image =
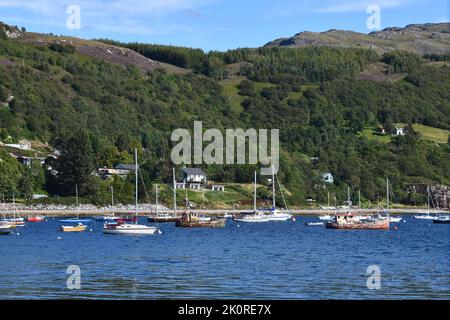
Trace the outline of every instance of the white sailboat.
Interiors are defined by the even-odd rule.
[[[269,221],[286,221],[292,218],[292,215],[287,213],[282,213],[276,208],[275,185],[276,182],[275,179],[274,167],[272,165],[272,205],[271,212],[268,216]],[[280,190],[282,193],[281,185],[280,183]],[[284,195],[283,198],[284,200]]]
[[[254,177],[254,207],[252,212],[250,213],[244,214],[234,218],[234,221],[239,222],[260,223],[264,222],[268,222],[270,221],[267,215],[263,214],[262,212],[257,210],[256,205],[256,181],[257,183],[256,176],[256,172],[255,170]]]
[[[418,215],[413,215],[414,219],[425,220],[434,220],[439,217],[438,216],[437,214],[433,215],[430,215],[430,198],[432,201],[432,199],[429,186],[427,186],[427,212],[426,214]]]
[[[134,224],[130,223],[115,223],[117,222],[109,223],[105,223],[103,230],[103,233],[108,234],[123,234],[148,235],[152,235],[156,233],[162,233],[157,227],[137,224],[137,218],[136,221]],[[135,149],[135,216],[137,217],[138,207],[138,170],[137,153],[137,149]]]
[[[389,190],[389,181],[387,177],[386,182],[386,209],[385,211],[386,215],[378,215],[378,219],[382,219],[380,220],[386,219],[390,219],[388,220],[392,223],[397,223],[402,221],[402,217],[400,216],[398,216],[394,217],[389,215],[389,205],[390,199]]]

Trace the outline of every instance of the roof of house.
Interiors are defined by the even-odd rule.
[[[135,164],[119,164],[115,166],[115,169],[123,170],[127,170],[134,171],[135,169]],[[139,169],[139,166],[138,167]]]
[[[197,168],[182,168],[183,173],[185,173],[187,175],[201,175],[206,176],[206,175],[201,169]]]

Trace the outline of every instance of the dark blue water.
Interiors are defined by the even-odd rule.
[[[385,231],[343,230],[327,230],[323,227],[304,227],[304,221],[315,221],[315,218],[299,217],[296,223],[290,222],[251,224],[229,222],[224,229],[176,229],[173,224],[159,224],[163,234],[152,236],[105,235],[99,222],[91,222],[92,231],[81,233],[63,233],[58,230],[59,223],[57,219],[42,223],[30,224],[17,230],[21,235],[0,236],[0,299],[53,299],[57,298],[130,299],[186,298],[225,299],[398,299],[422,298],[427,299],[450,299],[450,225],[434,225],[429,221],[416,221],[410,218],[396,230]],[[381,272],[381,289],[368,290],[366,270],[369,265],[379,265]],[[78,265],[81,270],[81,289],[67,289],[68,265]]]

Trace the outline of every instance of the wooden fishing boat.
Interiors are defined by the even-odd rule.
[[[383,230],[389,230],[389,223],[390,225],[389,219],[373,219],[363,220],[352,214],[346,213],[348,214],[337,214],[332,222],[326,222],[326,229],[360,229]]]
[[[82,232],[86,230],[87,226],[84,225],[80,223],[78,225],[72,226],[61,226],[60,229],[61,231],[66,232]]]
[[[219,218],[215,217],[207,218],[199,217],[197,213],[185,212],[182,216],[180,220],[176,222],[175,226],[178,227],[188,228],[205,227],[213,228],[218,227],[225,227],[226,222],[226,218]]]

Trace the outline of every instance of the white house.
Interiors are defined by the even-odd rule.
[[[201,169],[197,168],[182,168],[183,178],[183,182],[186,183],[205,183],[207,180],[207,176]]]
[[[332,184],[334,182],[334,178],[332,174],[329,172],[325,173],[324,173],[322,177],[323,182]]]
[[[404,136],[406,134],[405,129],[406,128],[400,127],[396,127],[394,130],[393,135],[396,136]]]

